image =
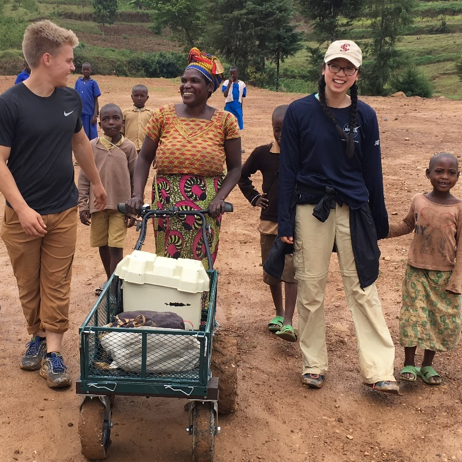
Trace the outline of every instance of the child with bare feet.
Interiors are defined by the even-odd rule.
[[[459,241],[462,234],[462,201],[452,195],[450,191],[459,179],[458,161],[451,153],[439,153],[431,158],[426,174],[433,188],[432,192],[414,195],[408,214],[400,224],[390,225],[389,238],[415,232],[410,248],[402,289],[402,305],[399,321],[400,344],[405,348],[405,359],[399,378],[404,381],[415,382],[419,376],[428,385],[440,385],[442,381],[441,377],[433,368],[433,359],[436,352],[452,350],[459,342],[461,330],[462,255],[462,249]],[[421,367],[415,366],[415,355],[417,346],[425,350]]]

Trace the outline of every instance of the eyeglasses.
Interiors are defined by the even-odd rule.
[[[342,70],[346,76],[351,76],[355,74],[358,70],[357,68],[350,66],[342,67],[337,64],[333,63],[328,63],[327,65],[330,71],[335,74],[339,73],[341,69]]]

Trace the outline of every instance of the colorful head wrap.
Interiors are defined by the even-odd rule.
[[[194,69],[202,73],[214,86],[213,91],[216,91],[223,79],[224,67],[216,56],[200,52],[198,48],[195,47],[190,50],[188,58],[189,65],[185,69]]]

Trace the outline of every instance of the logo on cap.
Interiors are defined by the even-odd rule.
[[[350,47],[351,46],[347,43],[346,43],[342,45],[341,45],[340,49],[345,52],[348,52]]]

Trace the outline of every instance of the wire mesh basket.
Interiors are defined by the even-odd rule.
[[[108,326],[123,309],[122,284],[118,277],[113,275],[79,330],[80,336],[80,356],[81,374],[78,386],[80,393],[151,394],[168,396],[176,394],[180,396],[207,396],[207,384],[210,378],[210,362],[212,347],[213,328],[215,320],[216,303],[217,271],[209,269],[210,287],[205,307],[202,311],[202,321],[199,330],[192,331],[144,327],[134,328],[113,327]]]

